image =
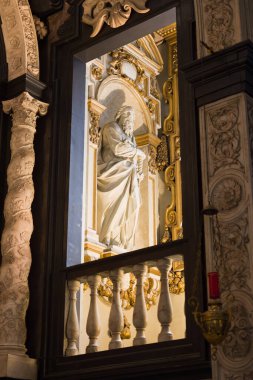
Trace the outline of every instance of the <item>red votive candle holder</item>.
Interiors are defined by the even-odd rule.
[[[218,272],[209,272],[208,274],[209,292],[209,298],[212,299],[216,299],[220,298],[219,283],[219,279]]]

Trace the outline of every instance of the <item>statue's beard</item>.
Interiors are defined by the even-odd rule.
[[[133,133],[133,126],[131,122],[125,121],[126,122],[122,123],[122,128],[124,132],[127,136],[132,137]]]

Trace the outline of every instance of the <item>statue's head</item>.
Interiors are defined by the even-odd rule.
[[[115,120],[123,130],[124,131],[126,135],[131,136],[133,135],[134,123],[135,117],[135,113],[133,107],[129,106],[122,106],[118,111],[115,117]]]

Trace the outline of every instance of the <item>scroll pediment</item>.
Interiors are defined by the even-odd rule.
[[[153,75],[158,75],[162,71],[163,67],[163,60],[158,48],[152,35],[150,34],[137,40],[136,43],[131,43],[123,47],[124,51],[136,59],[139,63],[141,65],[147,69]]]

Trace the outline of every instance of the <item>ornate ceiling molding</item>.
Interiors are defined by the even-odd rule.
[[[130,17],[132,9],[138,13],[146,13],[150,10],[145,5],[147,0],[111,0],[107,1],[103,0],[85,0],[83,3],[83,15],[82,20],[84,24],[92,25],[93,31],[90,37],[95,37],[99,33],[102,28],[104,23],[108,25],[112,28],[117,28],[123,25],[127,22]]]

